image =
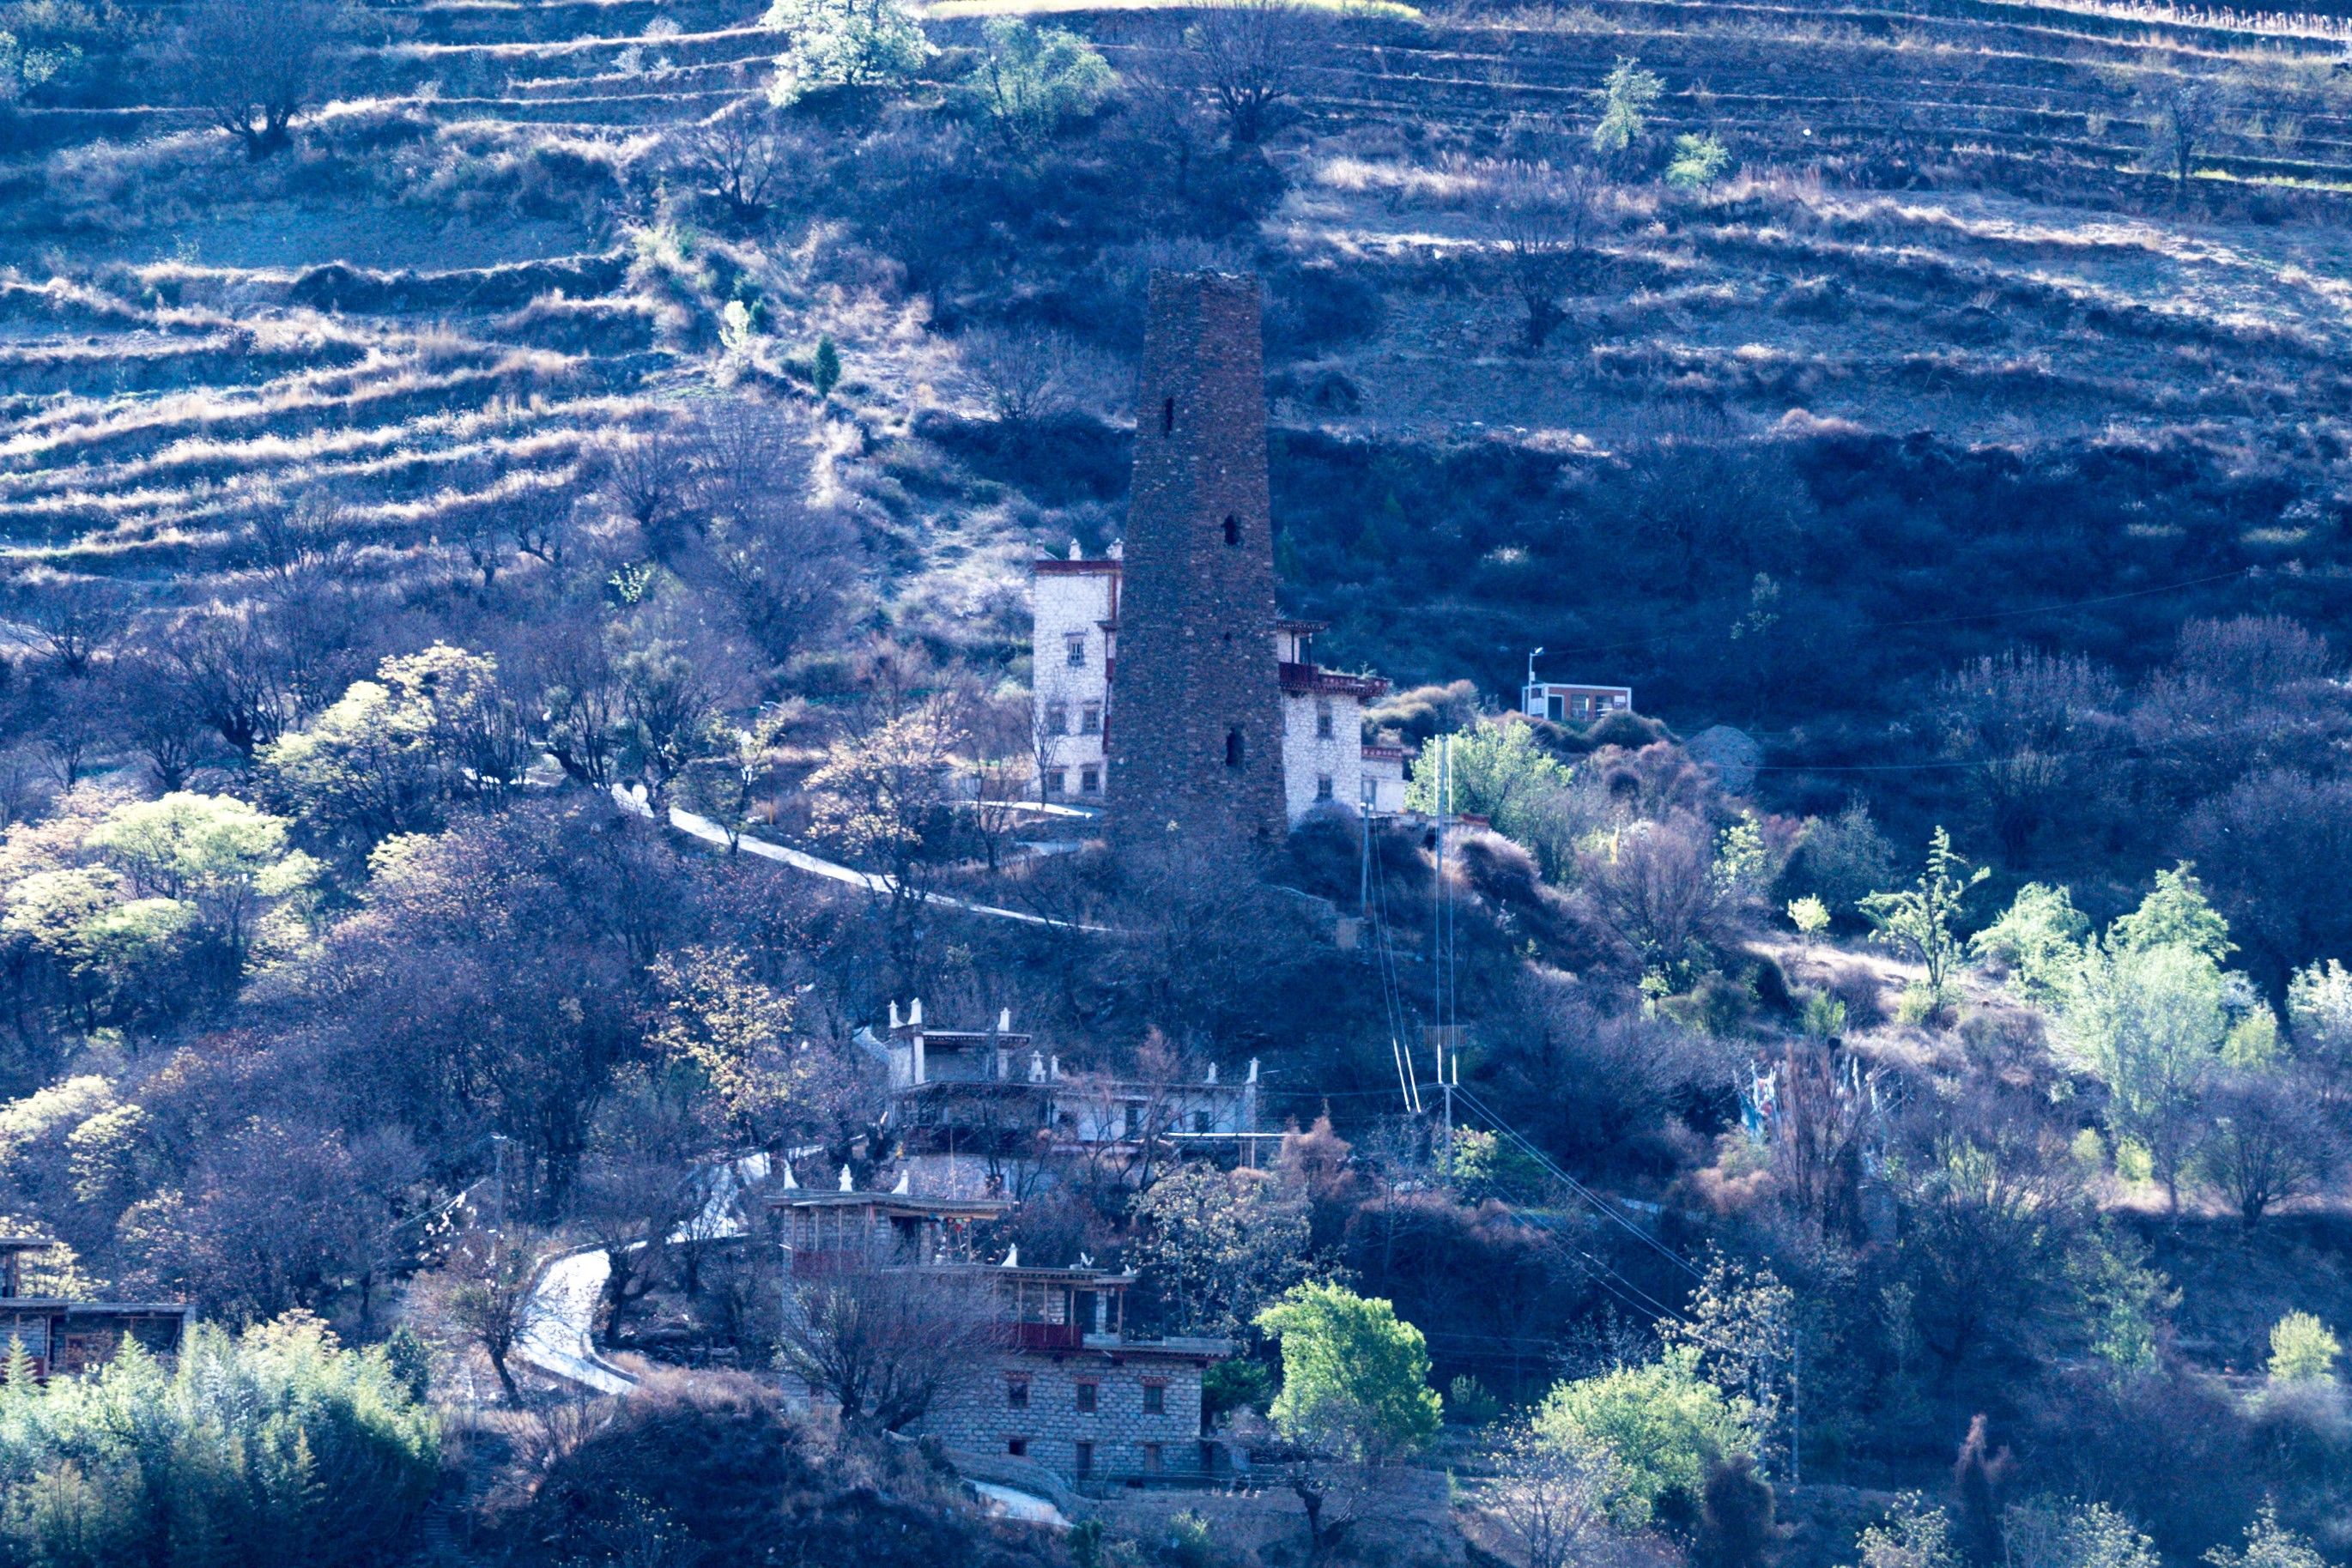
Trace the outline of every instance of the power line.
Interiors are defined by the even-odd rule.
[[[1887,621],[1864,620],[1852,631],[1884,631],[2045,615],[2172,592],[2249,576],[2257,569],[2247,567],[2147,588],[2076,600],[2010,609]],[[1708,634],[1692,630],[1550,651],[1555,657],[1566,657],[1696,640]],[[1749,602],[1745,597],[1722,600],[1704,608],[1737,609]]]
[[[1696,1280],[1705,1280],[1703,1271],[1624,1218],[1614,1207],[1563,1169],[1541,1149],[1518,1133],[1473,1092],[1460,1090],[1462,1098],[1494,1124],[1494,1128],[1599,1212]]]

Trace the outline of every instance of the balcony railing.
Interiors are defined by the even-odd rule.
[[[1081,1349],[1084,1343],[1084,1331],[1079,1325],[1071,1323],[1020,1322],[1012,1325],[1014,1343],[1024,1351],[1058,1351]]]

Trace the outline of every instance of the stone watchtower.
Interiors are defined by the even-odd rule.
[[[1283,727],[1274,643],[1276,621],[1258,279],[1246,275],[1157,272],[1151,276],[1118,631],[1115,710],[1109,728],[1112,832],[1120,844],[1278,841],[1287,825],[1283,795]]]

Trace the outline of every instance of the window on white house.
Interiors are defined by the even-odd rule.
[[[1327,698],[1318,698],[1316,705],[1316,735],[1318,739],[1328,739],[1334,737],[1334,717],[1332,703]]]
[[[1318,775],[1316,798],[1318,801],[1331,801],[1334,798],[1334,780],[1331,775]]]
[[[1099,794],[1101,789],[1101,776],[1099,768],[1091,767],[1081,768],[1080,774],[1081,792],[1085,794]]]
[[[1085,667],[1087,645],[1085,634],[1081,632],[1066,634],[1066,664],[1071,667]]]
[[[1050,771],[1046,774],[1049,792],[1055,795],[1066,795],[1068,791],[1068,775],[1066,770],[1058,769]]]
[[[1098,1406],[1098,1385],[1092,1382],[1081,1382],[1076,1385],[1076,1410],[1081,1414],[1091,1414],[1096,1412]]]
[[[1142,1386],[1142,1413],[1149,1415],[1165,1415],[1166,1385],[1155,1382],[1147,1382]]]
[[[1091,736],[1100,734],[1102,729],[1102,706],[1097,703],[1086,703],[1081,706],[1080,734]]]
[[[1068,734],[1068,714],[1066,705],[1055,702],[1047,704],[1045,709],[1045,729],[1046,734],[1052,736],[1061,736]]]

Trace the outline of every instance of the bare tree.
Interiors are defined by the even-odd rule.
[[[781,665],[799,648],[827,634],[838,623],[846,589],[855,581],[859,565],[859,539],[856,529],[839,509],[803,503],[796,488],[777,490],[746,511],[714,520],[709,538],[719,584],[742,621],[744,631],[770,660]]]
[[[541,1250],[522,1233],[475,1226],[459,1236],[440,1270],[433,1294],[435,1309],[454,1334],[484,1353],[509,1399],[520,1405],[521,1395],[509,1364],[518,1347],[546,1320],[547,1309],[536,1290],[543,1260]]]
[[[685,1166],[648,1146],[613,1150],[583,1171],[578,1214],[607,1260],[604,1301],[605,1312],[601,1338],[607,1346],[617,1343],[627,1311],[662,1281],[670,1233],[693,1213],[693,1197]]]
[[[70,578],[53,571],[38,570],[18,577],[10,592],[10,612],[63,674],[78,677],[87,674],[95,659],[121,633],[131,619],[131,606],[125,594],[112,583],[86,578]]]
[[[2252,1073],[2216,1088],[2208,1103],[2213,1123],[2199,1151],[2198,1163],[2237,1209],[2244,1225],[2252,1228],[2272,1207],[2319,1188],[2342,1161],[2341,1138],[2321,1108],[2314,1085],[2285,1074]]]
[[[1081,372],[1077,352],[1066,335],[1034,328],[1021,327],[973,334],[965,352],[965,365],[999,421],[1024,430],[1070,408]]]
[[[158,784],[166,791],[183,789],[195,769],[216,752],[210,728],[197,695],[177,677],[171,659],[153,648],[141,648],[117,664],[124,695],[122,716],[127,737],[146,760]]]
[[[1540,1433],[1522,1420],[1503,1427],[1489,1448],[1495,1476],[1484,1496],[1486,1506],[1518,1548],[1528,1568],[1562,1568],[1593,1560],[1595,1544],[1610,1536],[1607,1514],[1612,1463],[1606,1448],[1588,1449]]]
[[[1255,145],[1277,128],[1282,110],[1294,95],[1314,44],[1314,17],[1306,8],[1291,0],[1213,0],[1196,12],[1181,32],[1180,63],[1184,71],[1217,106],[1225,121],[1229,141],[1238,145]]]
[[[249,160],[261,160],[291,145],[291,121],[316,100],[322,84],[326,54],[341,20],[341,10],[330,0],[198,0],[184,24],[170,57],[185,99],[208,114],[218,127],[239,139]]]
[[[526,651],[519,688],[533,695],[536,737],[571,779],[601,791],[614,783],[619,756],[625,743],[625,713],[614,656],[601,625],[578,620],[557,622],[545,630],[541,640]]]
[[[677,134],[678,161],[698,183],[723,204],[738,225],[751,226],[765,216],[793,162],[800,145],[783,132],[772,110],[759,97],[744,99]]]
[[[1495,226],[1507,266],[1510,287],[1518,296],[1526,312],[1525,344],[1529,350],[1539,350],[1566,317],[1558,301],[1586,247],[1595,214],[1600,176],[1589,164],[1578,163],[1560,170],[1544,162],[1513,162],[1504,166],[1496,180]]]
[[[2137,106],[2146,119],[2151,153],[2176,174],[2176,202],[2184,201],[2196,156],[2202,151],[2220,124],[2224,106],[2217,90],[2210,82],[2179,75],[2169,75],[2143,86],[2137,97]]]
[[[597,451],[606,485],[614,500],[657,549],[668,522],[685,503],[693,472],[685,440],[665,421],[608,438]]]
[[[859,1260],[812,1279],[795,1278],[785,1289],[780,1353],[784,1366],[838,1404],[845,1426],[899,1431],[986,1373],[991,1355],[1009,1343],[1008,1326],[998,1319],[994,1296],[985,1283],[962,1269]]]
[[[690,465],[692,504],[705,528],[712,518],[727,517],[740,523],[766,516],[786,498],[796,504],[805,487],[807,462],[806,431],[798,417],[778,405],[740,396],[713,402],[700,408],[686,432]]]
[[[559,572],[564,566],[577,534],[573,495],[561,487],[535,485],[516,494],[502,502],[499,511],[514,549]]]

